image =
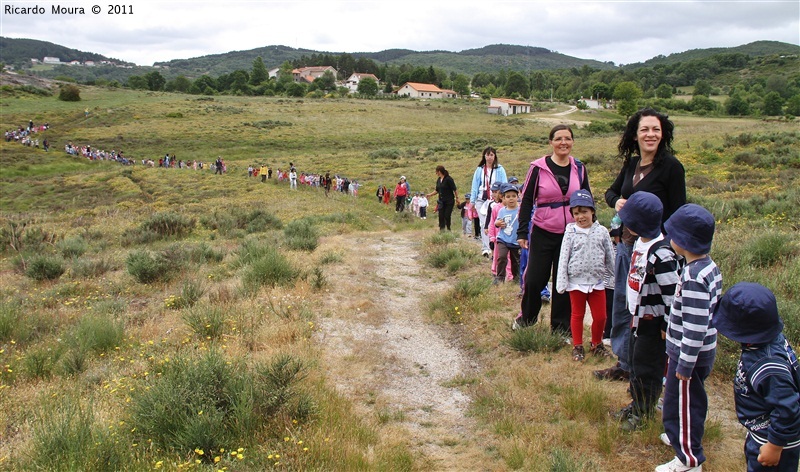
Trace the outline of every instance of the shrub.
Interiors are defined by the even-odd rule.
[[[49,280],[57,280],[66,270],[63,260],[49,255],[40,255],[34,257],[28,261],[25,271],[26,276],[38,281]]]
[[[503,342],[512,349],[521,352],[552,352],[557,350],[564,345],[562,337],[558,334],[553,332],[542,324],[539,324],[534,326],[516,330],[508,337]]]
[[[87,366],[87,352],[79,347],[68,351],[61,357],[60,366],[61,373],[67,376],[72,376],[77,375],[85,371]]]
[[[112,435],[116,435],[96,423],[90,400],[81,405],[80,400],[70,395],[59,395],[57,399],[45,402],[41,407],[33,427],[32,436],[32,452],[30,456],[30,470],[79,470],[93,472],[125,469],[123,464],[129,456],[117,436],[116,440]]]
[[[242,277],[243,285],[246,291],[253,292],[264,286],[277,286],[275,285],[287,286],[292,285],[299,275],[299,271],[294,268],[286,258],[275,249],[265,245],[265,252],[250,263]]]
[[[84,254],[87,249],[87,244],[83,237],[78,236],[76,237],[70,238],[59,241],[56,245],[62,256],[66,258],[78,257]]]
[[[319,240],[319,236],[316,229],[310,221],[302,219],[300,220],[295,220],[289,223],[284,230],[285,241],[288,248],[296,250],[314,251],[318,245]]]
[[[205,292],[202,284],[194,281],[184,281],[180,293],[177,295],[172,295],[166,299],[165,303],[168,308],[180,309],[194,306],[199,300]]]
[[[72,266],[71,272],[74,277],[87,278],[93,278],[98,277],[114,269],[114,267],[108,260],[100,258],[95,260],[79,259],[75,260]]]
[[[152,231],[164,238],[173,236],[178,237],[182,237],[190,233],[195,226],[196,222],[193,218],[189,218],[183,215],[173,212],[162,212],[153,215],[141,224],[141,228]]]
[[[40,348],[28,350],[22,360],[22,366],[23,370],[28,377],[34,379],[47,379],[51,377],[56,363],[60,357],[60,352],[49,347],[40,347]]]
[[[124,324],[120,321],[108,315],[102,314],[83,315],[75,327],[72,336],[72,344],[76,347],[85,351],[93,351],[99,353],[103,353],[120,346],[124,338]]]
[[[139,282],[145,284],[160,281],[168,281],[173,276],[174,270],[164,258],[159,255],[154,255],[147,251],[142,250],[138,250],[129,254],[126,260],[127,271]]]
[[[251,441],[258,431],[279,412],[290,408],[295,395],[295,384],[301,380],[304,369],[302,363],[287,356],[281,356],[266,366],[257,365],[250,369],[241,361],[225,359],[217,350],[210,350],[200,358],[179,357],[164,365],[161,375],[148,377],[149,386],[132,391],[130,412],[136,437],[144,441],[151,439],[156,447],[162,447],[179,455],[194,455],[193,450],[215,451]],[[212,461],[212,454],[199,456],[200,460]]]
[[[266,231],[270,229],[279,229],[283,226],[281,220],[271,213],[264,210],[258,209],[247,211],[235,207],[223,210],[216,210],[209,215],[201,216],[200,221],[201,225],[206,228],[212,230],[216,230],[223,234],[229,234],[237,229],[246,231],[248,234]]]
[[[450,273],[454,273],[458,269],[464,266],[470,259],[474,257],[474,252],[462,247],[447,247],[432,253],[428,258],[430,265],[436,268],[447,268]]]
[[[215,340],[223,336],[226,318],[222,308],[215,306],[211,307],[207,306],[202,306],[189,311],[183,316],[183,320],[196,335],[202,339],[206,339]]]
[[[756,267],[762,268],[772,266],[782,260],[791,256],[795,251],[792,240],[786,235],[775,233],[767,233],[750,242],[747,247],[746,252],[749,256],[750,263]]]
[[[59,100],[64,101],[72,101],[72,102],[81,100],[80,94],[80,90],[77,86],[70,84],[65,84],[60,87]]]

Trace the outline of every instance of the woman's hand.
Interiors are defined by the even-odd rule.
[[[777,446],[769,442],[761,446],[759,452],[760,452],[757,458],[758,462],[763,466],[767,467],[776,466],[779,464],[782,451],[783,447]]]
[[[518,239],[517,242],[521,249],[528,249],[528,243],[527,239]]]
[[[619,198],[615,204],[615,211],[618,212],[623,208],[627,200],[628,199],[623,198]]]

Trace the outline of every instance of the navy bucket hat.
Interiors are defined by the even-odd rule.
[[[661,232],[661,224],[662,220],[663,206],[658,197],[651,193],[640,191],[632,194],[627,200],[618,214],[624,225],[637,234],[642,237],[649,238],[657,238]]]
[[[583,189],[579,189],[572,193],[570,197],[570,208],[578,207],[579,206],[588,207],[594,209],[595,207],[594,200],[590,192]]]
[[[499,181],[495,181],[491,186],[491,190],[492,192],[496,191],[500,191],[504,183]]]
[[[773,293],[767,288],[757,283],[745,282],[740,282],[731,287],[721,298],[717,309],[712,318],[712,326],[716,328],[719,333],[734,341],[746,344],[763,344],[771,342],[783,329],[783,323],[778,313],[777,302]]]
[[[503,195],[507,192],[512,191],[518,193],[519,193],[519,190],[516,186],[509,183],[506,183],[501,185],[500,191]]]
[[[710,253],[715,227],[715,221],[713,215],[707,210],[698,204],[685,204],[673,213],[665,223],[665,229],[668,237],[681,248],[694,254],[703,255]]]

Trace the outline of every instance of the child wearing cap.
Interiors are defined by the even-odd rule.
[[[520,247],[516,239],[516,235],[518,228],[519,207],[518,202],[518,187],[508,183],[504,183],[501,188],[503,206],[498,211],[494,226],[499,229],[496,238],[495,249],[497,264],[496,268],[495,283],[505,282],[507,265],[510,260],[512,278],[519,276],[519,263]]]
[[[666,349],[669,358],[663,405],[663,423],[667,437],[675,452],[675,459],[655,468],[656,472],[700,472],[705,458],[702,441],[708,405],[704,384],[712,369],[716,350],[716,330],[711,324],[712,315],[716,310],[722,288],[722,276],[717,266],[709,256],[715,229],[714,216],[704,208],[695,204],[686,204],[679,208],[665,223],[665,229],[675,252],[685,260],[669,316],[666,337]]]
[[[490,225],[494,226],[495,219],[493,217],[493,208],[502,201],[502,194],[500,191],[504,182],[493,182],[491,186],[491,198],[485,201],[480,211],[480,212],[486,216],[482,230],[489,242],[489,252],[483,250],[483,256],[489,258],[493,258],[493,254],[495,245],[490,236]]]
[[[596,356],[607,357],[611,354],[606,350],[602,342],[603,329],[605,325],[606,311],[605,288],[603,276],[614,264],[614,256],[611,240],[606,229],[597,222],[593,197],[588,190],[578,189],[570,197],[570,210],[575,222],[567,224],[561,247],[556,279],[557,283],[556,289],[558,293],[568,292],[571,304],[571,319],[570,324],[573,343],[572,357],[574,361],[582,361],[585,357],[583,342],[583,324],[587,301],[591,309],[592,319],[590,352]]]
[[[638,237],[633,247],[626,285],[626,298],[628,311],[631,315],[631,334],[629,342],[630,375],[629,382],[631,403],[614,415],[621,423],[621,429],[628,431],[636,430],[645,418],[652,417],[663,387],[662,382],[667,359],[665,341],[663,336],[679,282],[679,259],[661,230],[663,206],[660,199],[652,193],[640,191],[633,193],[619,213],[619,217],[630,232]]]
[[[419,217],[422,219],[426,219],[427,215],[427,210],[429,203],[427,197],[425,193],[421,193],[419,196],[418,201]]]
[[[734,388],[736,411],[740,422],[748,431],[744,447],[748,471],[797,472],[800,456],[800,371],[797,358],[792,348],[782,333],[783,323],[779,315],[775,296],[769,289],[756,283],[740,282],[729,289],[720,299],[719,306],[713,317],[712,324],[719,332],[733,341],[741,343],[741,354],[734,380]]]

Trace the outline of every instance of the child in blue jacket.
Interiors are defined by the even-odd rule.
[[[775,297],[769,289],[756,283],[742,282],[730,288],[721,298],[719,308],[713,318],[713,324],[719,333],[741,344],[742,351],[734,381],[736,411],[740,422],[749,431],[745,443],[745,453],[748,471],[797,472],[800,455],[800,374],[797,357],[782,333],[783,324],[779,315]]]

